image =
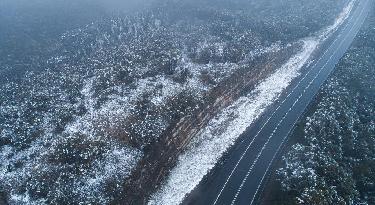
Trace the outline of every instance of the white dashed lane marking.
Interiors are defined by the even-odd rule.
[[[213,204],[215,205],[218,201],[222,193],[241,161],[244,157],[249,149],[253,144],[256,139],[275,114],[281,107],[289,98],[295,91],[310,73],[314,70],[321,60],[325,57],[327,53],[333,46],[342,35],[343,33],[341,32],[331,45],[311,68],[297,84],[281,103],[266,121],[261,128],[254,137],[243,153],[233,169],[230,174],[219,193],[216,199]],[[268,139],[258,155],[254,162],[247,173],[238,190],[232,202],[234,204],[243,186],[251,172],[266,146],[281,124],[292,109],[300,99],[305,92],[309,88],[329,62],[333,58],[333,54],[326,63],[319,71],[317,75],[313,79],[304,90],[302,93],[289,109],[288,111],[281,120],[273,131],[271,135]],[[349,24],[347,22],[342,31],[345,31]],[[258,185],[258,189],[253,198],[251,203],[253,203],[255,196],[259,189],[260,185]],[[348,22],[352,20],[353,16],[351,16],[350,19],[345,21]],[[340,42],[339,48],[342,46],[343,42]],[[350,30],[351,32],[354,27],[356,22]],[[334,53],[335,53],[340,49],[336,49]],[[261,182],[263,181],[265,174],[261,180]],[[270,164],[267,169],[268,172]],[[282,143],[286,140],[283,139]],[[344,40],[348,37],[347,35]],[[275,159],[273,158],[271,162]],[[363,8],[361,12],[363,12]]]

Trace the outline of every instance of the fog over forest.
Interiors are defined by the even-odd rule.
[[[0,204],[164,204],[163,191],[173,186],[174,191],[181,190],[169,204],[179,204],[192,189],[174,181],[173,171],[188,163],[182,159],[187,156],[199,156],[199,160],[185,170],[195,176],[193,185],[197,184],[221,158],[241,133],[231,132],[232,136],[222,134],[229,133],[233,122],[252,122],[271,104],[276,101],[280,94],[299,73],[302,66],[309,63],[321,50],[320,45],[332,36],[343,23],[357,4],[357,0],[109,0],[0,0]],[[257,105],[255,114],[244,120],[239,101]],[[275,81],[270,81],[275,74],[282,76]],[[258,98],[263,93],[268,94],[263,98]],[[206,149],[196,149],[207,144]]]

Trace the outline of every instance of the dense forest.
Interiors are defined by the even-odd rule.
[[[11,204],[25,203],[30,204],[63,204],[68,202],[72,204],[106,204],[124,195],[124,182],[133,177],[132,173],[142,159],[154,150],[163,148],[155,145],[163,137],[166,130],[171,129],[183,118],[199,112],[220,97],[211,93],[223,84],[244,73],[261,80],[277,68],[278,62],[270,69],[262,71],[254,67],[279,56],[281,61],[286,59],[299,49],[299,40],[314,34],[332,22],[348,1],[343,0],[319,1],[298,0],[278,1],[270,0],[264,1],[222,0],[210,1],[184,0],[180,1],[160,1],[138,12],[109,14],[99,9],[98,5],[90,7],[68,3],[48,4],[36,8],[29,4],[21,8],[7,9],[6,3],[0,4],[0,45],[0,161],[0,199]],[[155,187],[149,186],[150,192]]]
[[[290,144],[277,171],[277,179],[270,182],[273,186],[278,187],[266,195],[265,204],[375,204],[375,114],[375,89],[374,85],[375,79],[375,11],[373,10],[352,45],[338,65],[329,80],[320,91],[314,102],[301,120],[291,137]]]

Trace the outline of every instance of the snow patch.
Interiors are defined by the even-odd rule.
[[[152,205],[157,204],[169,205],[170,204],[179,204],[183,201],[184,197],[194,189],[205,175],[211,170],[226,151],[233,145],[235,141],[246,129],[252,123],[259,117],[266,108],[272,104],[289,85],[294,78],[300,75],[300,70],[308,61],[311,55],[316,49],[321,42],[328,38],[348,17],[353,7],[355,0],[352,0],[344,9],[334,23],[334,24],[328,27],[316,37],[302,40],[303,46],[302,50],[294,56],[285,64],[273,74],[262,82],[248,95],[240,98],[230,106],[221,111],[216,117],[209,122],[208,126],[201,130],[188,146],[187,150],[179,158],[176,166],[172,169],[170,174],[162,186],[156,193],[152,195],[148,204]]]
[[[181,203],[187,193],[191,191],[198,185],[200,181],[215,165],[220,158],[225,152],[246,129],[252,122],[260,116],[263,111],[277,99],[280,94],[298,74],[299,69],[303,66],[317,45],[317,41],[307,40],[304,43],[304,47],[302,52],[292,58],[281,68],[274,74],[257,86],[255,90],[248,95],[239,99],[232,105],[225,109],[211,121],[207,127],[201,131],[198,135],[189,145],[186,152],[179,157],[178,164],[171,172],[170,176],[160,190],[150,200],[149,204],[177,204]]]

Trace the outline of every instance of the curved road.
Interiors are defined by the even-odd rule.
[[[308,105],[313,99],[320,87],[328,77],[340,59],[349,47],[354,39],[370,10],[372,5],[372,0],[361,0],[348,19],[335,34],[335,38],[329,40],[323,45],[324,51],[315,62],[316,63],[304,69],[304,73],[290,85],[276,104],[268,111],[240,137],[239,141],[223,158],[223,162],[215,167],[211,172],[185,200],[184,204],[220,205],[239,204],[254,204],[265,179],[274,160],[293,127]]]

